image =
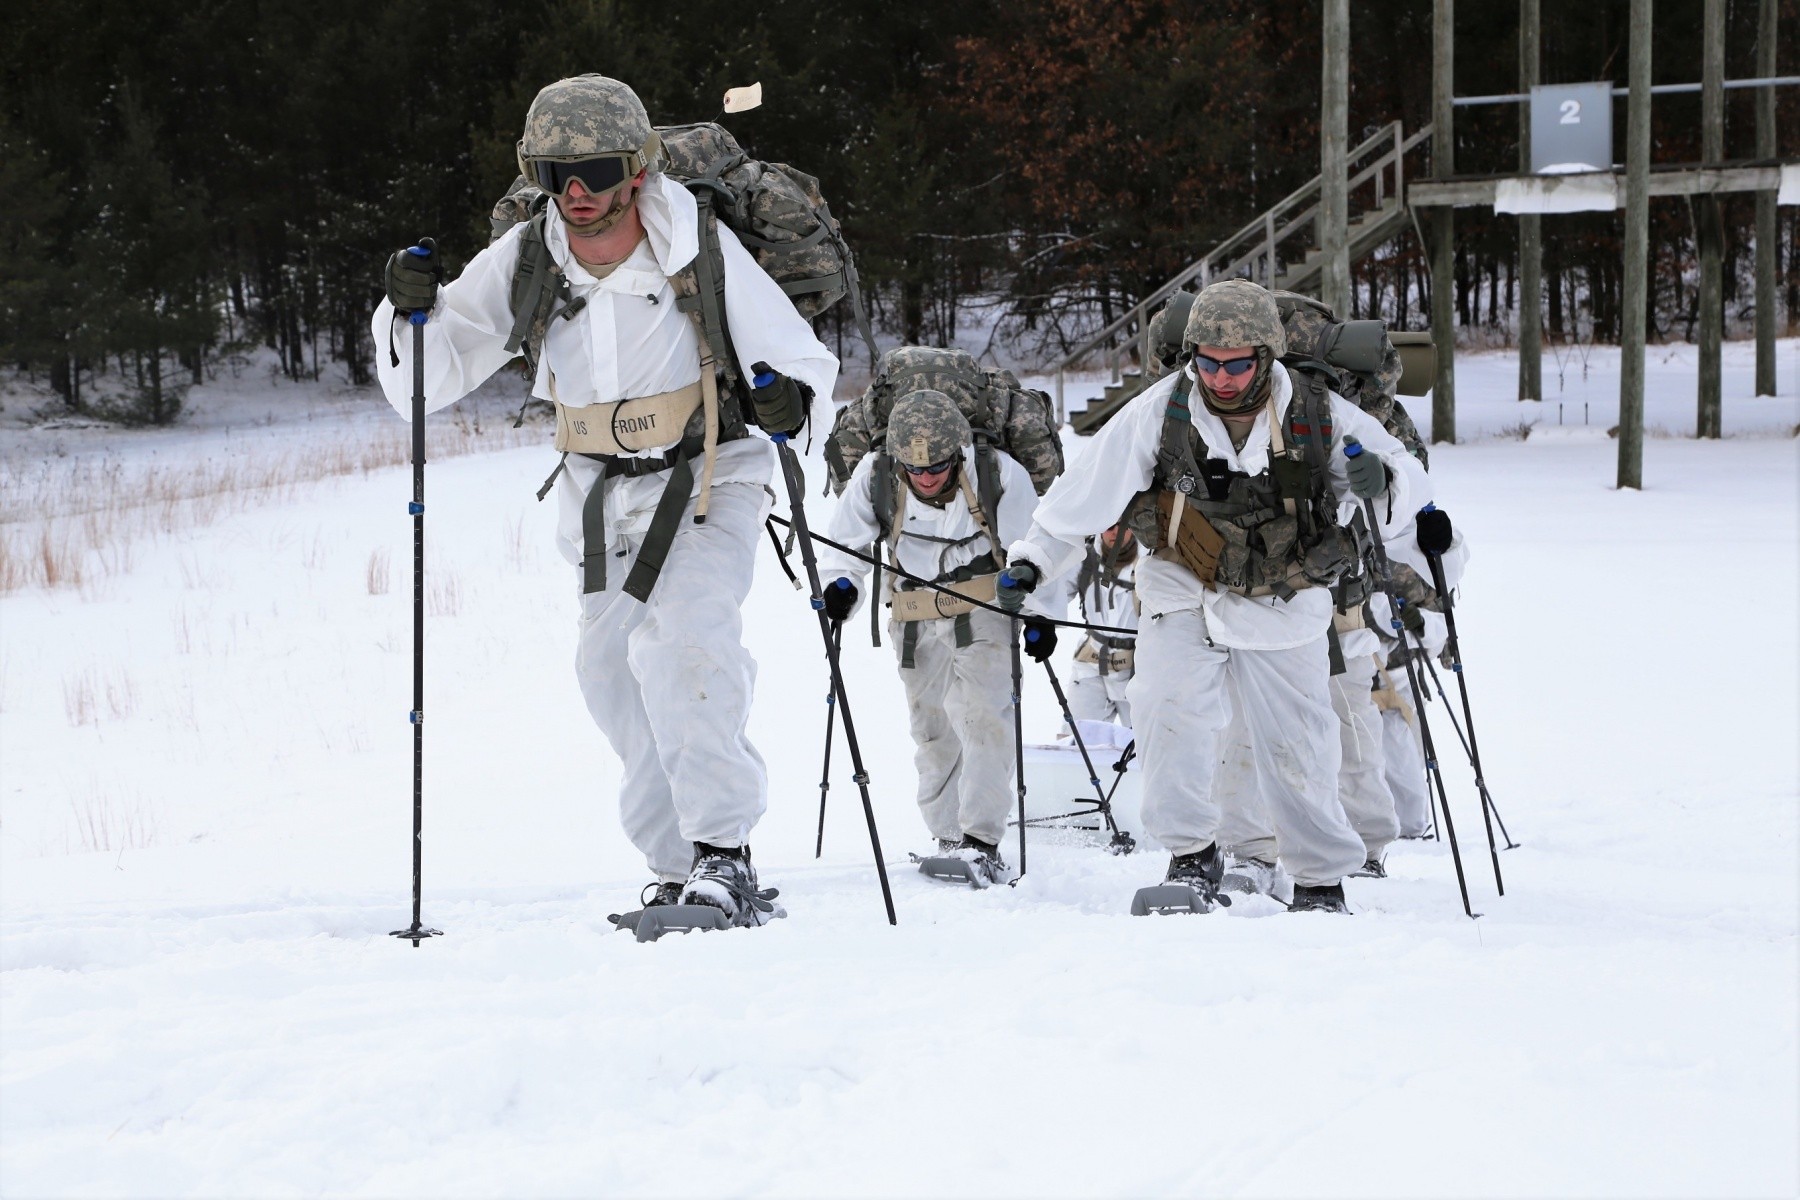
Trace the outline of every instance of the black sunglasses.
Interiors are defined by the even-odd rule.
[[[628,162],[625,156],[608,156],[572,161],[535,160],[530,164],[536,184],[550,195],[561,197],[567,190],[571,182],[578,179],[589,193],[599,196],[621,185],[628,178]]]
[[[1255,369],[1257,362],[1257,356],[1253,354],[1249,356],[1220,361],[1195,352],[1192,358],[1198,372],[1212,374],[1223,368],[1229,376],[1238,377],[1247,374]]]
[[[910,475],[941,474],[951,469],[955,465],[955,460],[945,460],[944,462],[923,466],[916,466],[906,465],[905,469]]]

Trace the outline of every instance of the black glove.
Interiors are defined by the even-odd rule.
[[[1429,504],[1416,516],[1416,538],[1419,548],[1429,556],[1441,556],[1449,550],[1453,543],[1453,530],[1448,514]]]
[[[1045,661],[1054,653],[1057,643],[1056,627],[1045,621],[1033,619],[1024,622],[1023,651],[1027,656],[1040,663]]]
[[[397,312],[429,311],[434,307],[443,272],[433,239],[424,238],[419,245],[396,252],[388,261],[385,273],[386,296]]]
[[[1365,451],[1358,440],[1352,437],[1345,437],[1346,469],[1353,494],[1360,499],[1378,499],[1387,491],[1388,475],[1385,463],[1376,455]]]
[[[840,622],[848,619],[854,607],[858,594],[858,590],[848,577],[840,577],[834,581],[824,586],[823,605],[827,617],[833,621]]]
[[[1034,565],[1027,561],[1021,561],[1007,566],[999,575],[996,587],[996,599],[1001,608],[1010,613],[1018,613],[1022,608],[1025,596],[1035,590],[1040,580],[1040,573]]]
[[[1402,626],[1416,637],[1422,640],[1426,630],[1426,625],[1422,609],[1413,604],[1406,603],[1398,606],[1398,615]]]
[[[791,436],[803,427],[809,410],[812,391],[806,384],[775,371],[766,361],[753,364],[754,375],[751,399],[755,424],[772,435]]]

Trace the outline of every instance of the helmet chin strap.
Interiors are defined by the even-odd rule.
[[[624,201],[615,205],[606,213],[590,222],[578,223],[572,221],[558,210],[571,236],[583,238],[593,238],[608,232],[619,224],[634,206],[642,185],[633,185]]]

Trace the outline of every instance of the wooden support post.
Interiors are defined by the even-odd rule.
[[[1776,191],[1756,192],[1755,213],[1754,319],[1755,323],[1755,394],[1774,396],[1777,392],[1775,356],[1776,322],[1776,262],[1778,243],[1776,228]],[[1756,76],[1769,79],[1777,73],[1777,0],[1759,0],[1756,52]],[[1756,156],[1766,161],[1776,155],[1776,92],[1771,86],[1756,90]]]
[[[1617,487],[1642,489],[1648,222],[1648,188],[1650,140],[1652,0],[1630,0],[1626,157],[1626,182],[1622,311],[1620,404]]]
[[[1318,231],[1322,254],[1319,298],[1343,320],[1351,316],[1350,269],[1348,246],[1348,53],[1349,31],[1348,0],[1323,0],[1321,136],[1321,188]]]
[[[1539,214],[1520,215],[1518,231],[1520,269],[1518,398],[1522,401],[1543,399],[1542,378],[1542,226]],[[1528,95],[1539,79],[1540,0],[1520,0],[1519,61],[1519,91]],[[1529,106],[1520,105],[1519,169],[1523,175],[1532,172],[1531,120]]]
[[[1722,407],[1721,352],[1723,316],[1722,270],[1723,232],[1719,200],[1714,195],[1701,195],[1693,200],[1700,270],[1699,297],[1697,437],[1716,438],[1721,437]],[[1702,74],[1702,163],[1714,166],[1724,158],[1723,38],[1724,0],[1704,0]]]
[[[1453,207],[1444,206],[1433,209],[1430,223],[1432,290],[1432,331],[1437,363],[1432,409],[1432,441],[1451,443],[1456,441],[1454,379],[1455,326],[1454,319],[1454,254]],[[1433,134],[1432,175],[1440,180],[1454,174],[1453,81],[1453,34],[1454,0],[1433,0],[1433,83],[1432,92]]]

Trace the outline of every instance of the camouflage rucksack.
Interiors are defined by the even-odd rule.
[[[1382,322],[1372,320],[1339,322],[1330,308],[1316,299],[1288,291],[1273,292],[1288,341],[1288,361],[1299,367],[1322,363],[1330,369],[1328,382],[1339,394],[1377,420],[1424,465],[1429,455],[1409,415],[1396,397],[1402,373],[1401,359]]]
[[[903,345],[889,350],[881,357],[876,375],[862,396],[839,411],[823,450],[832,491],[840,495],[864,455],[882,450],[889,414],[895,402],[908,393],[924,389],[938,390],[953,399],[969,422],[974,437],[979,478],[976,483],[983,509],[991,512],[999,494],[998,474],[990,451],[1003,450],[1025,466],[1040,496],[1063,469],[1064,457],[1052,402],[1045,392],[1024,388],[1009,370],[982,368],[966,350]],[[881,517],[881,498],[877,496],[877,517]]]
[[[664,173],[688,186],[700,208],[701,253],[672,279],[682,311],[697,312],[731,389],[743,394],[725,317],[723,258],[714,222],[722,219],[807,320],[813,320],[846,297],[872,355],[876,349],[861,299],[854,258],[814,178],[789,166],[749,158],[728,131],[714,123],[658,127]],[[495,206],[490,217],[492,242],[522,222],[521,250],[512,285],[513,328],[507,346],[524,354],[528,374],[534,374],[549,320],[573,316],[580,306],[544,244],[543,223],[550,197],[521,175]]]

